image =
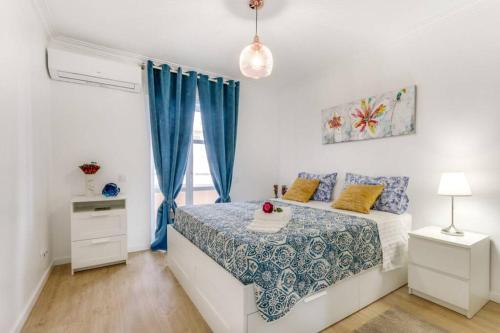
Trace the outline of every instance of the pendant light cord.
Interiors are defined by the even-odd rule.
[[[258,35],[258,28],[257,30],[258,24],[257,26],[258,18],[258,8],[256,5],[255,10],[255,35]]]

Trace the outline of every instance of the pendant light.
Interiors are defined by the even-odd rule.
[[[271,52],[268,47],[267,47],[261,43],[258,34],[258,11],[263,5],[263,0],[250,0],[249,6],[255,11],[255,35],[252,43],[243,49],[240,55],[240,70],[243,75],[250,78],[257,79],[269,76],[271,74],[273,67],[273,57]]]

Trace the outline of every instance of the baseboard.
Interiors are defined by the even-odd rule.
[[[500,291],[491,291],[490,294],[490,300],[492,301],[500,304]]]
[[[59,258],[54,258],[53,263],[52,261],[53,266],[56,266],[71,263],[71,258],[69,257],[57,257]]]
[[[134,245],[128,246],[128,252],[130,253],[134,252],[138,252],[148,250],[150,249],[150,245],[148,244],[142,245]]]
[[[43,289],[53,267],[53,261],[45,271],[36,287],[19,317],[18,318],[11,332],[14,333],[19,333],[22,329],[28,318],[40,294]]]

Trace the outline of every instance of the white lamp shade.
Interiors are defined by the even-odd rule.
[[[249,45],[243,49],[240,55],[240,67],[241,73],[245,76],[250,78],[257,79],[269,76],[271,74],[273,67],[273,57],[271,51],[265,45],[261,44],[257,36],[255,36],[253,43]]]
[[[448,173],[442,173],[440,182],[438,190],[438,195],[459,196],[468,196],[472,195],[470,187],[468,182],[463,172],[450,172]]]

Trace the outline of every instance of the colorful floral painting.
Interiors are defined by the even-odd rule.
[[[415,112],[416,86],[410,86],[394,91],[366,98],[353,102],[329,108],[322,111],[322,138],[323,144],[327,144],[343,142],[412,134],[415,134]]]

